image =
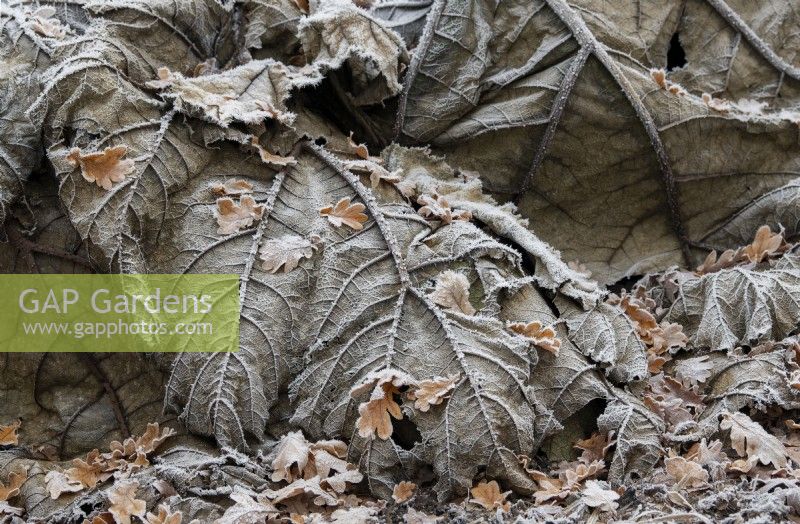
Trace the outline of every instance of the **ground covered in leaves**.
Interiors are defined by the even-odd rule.
[[[800,187],[798,17],[790,1],[682,0],[640,3],[567,0],[11,0],[0,5],[0,219],[4,223],[0,267],[5,273],[239,273],[241,349],[234,353],[129,354],[115,353],[3,354],[0,360],[0,520],[10,522],[179,523],[336,522],[781,522],[800,519]]]

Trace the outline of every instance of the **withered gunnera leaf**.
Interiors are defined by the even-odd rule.
[[[619,306],[601,302],[588,311],[583,311],[573,303],[565,299],[557,299],[556,304],[561,314],[566,320],[571,339],[578,348],[588,357],[604,366],[608,366],[605,372],[614,383],[625,383],[647,377],[647,355],[645,345],[637,335],[636,330],[631,320]]]
[[[310,63],[328,70],[337,69],[347,62],[352,75],[352,94],[355,105],[369,105],[378,103],[400,92],[401,87],[398,78],[401,65],[408,63],[408,55],[405,44],[398,34],[375,19],[367,12],[348,0],[327,0],[313,3],[312,13],[299,23],[299,35],[305,55]]]
[[[396,121],[396,138],[412,143],[429,143],[457,168],[479,172],[490,189],[505,200],[513,200],[539,236],[562,251],[566,259],[580,259],[601,281],[612,282],[626,275],[664,269],[676,263],[699,263],[696,243],[709,236],[754,199],[793,180],[800,164],[796,129],[797,113],[785,108],[797,106],[800,72],[793,64],[798,51],[797,39],[784,38],[796,17],[786,1],[732,6],[722,0],[701,0],[685,10],[674,2],[659,2],[637,12],[635,4],[569,0],[494,3],[481,0],[439,0],[432,3],[412,61],[404,77]],[[678,26],[682,44],[692,49],[692,57],[662,82],[690,80],[685,89],[664,89],[651,77],[650,70],[664,68],[670,37]],[[702,95],[706,91],[763,100],[771,106],[757,112],[735,108],[723,113],[708,106]],[[781,13],[773,28],[774,9]],[[752,237],[753,228],[738,243]],[[703,81],[714,77],[713,87]]]
[[[35,9],[34,5],[16,5],[20,2],[4,2],[0,7],[0,122],[0,224],[4,224],[10,212],[10,206],[23,195],[26,181],[43,156],[39,118],[32,118],[26,113],[41,91],[40,76],[59,56],[57,39],[49,38],[42,23],[49,24],[53,30],[66,27],[83,11],[82,6],[75,4],[58,11],[57,15],[63,19],[54,18],[50,8]],[[4,231],[0,227],[0,238],[6,239]]]
[[[286,106],[287,101],[295,89],[319,83],[322,78],[317,69],[311,67],[297,68],[272,60],[255,60],[223,72],[192,78],[187,78],[166,68],[158,69],[159,78],[145,84],[150,88],[163,90],[162,96],[173,100],[178,107],[193,115],[225,127],[234,122],[257,124],[266,119],[275,119],[285,124],[291,124],[295,117]]]
[[[291,383],[289,396],[296,412],[292,420],[312,438],[343,438],[354,442],[348,460],[359,465],[376,492],[389,496],[395,483],[410,476],[404,469],[403,450],[392,440],[357,436],[358,406],[368,399],[350,395],[350,388],[373,372],[398,369],[420,382],[436,377],[461,377],[445,398],[424,411],[403,405],[403,418],[417,425],[424,437],[412,452],[430,462],[439,477],[441,498],[467,491],[477,467],[484,466],[489,474],[523,491],[531,485],[516,461],[516,454],[531,452],[535,406],[529,387],[532,354],[526,341],[506,331],[503,321],[491,314],[479,316],[448,310],[434,303],[427,293],[439,275],[452,268],[469,277],[476,305],[487,292],[477,272],[497,266],[496,273],[523,276],[516,253],[469,223],[457,221],[434,229],[390,186],[375,194],[330,153],[309,144],[294,154],[298,162],[276,174],[250,178],[254,197],[266,210],[255,227],[219,237],[206,234],[214,218],[208,206],[191,205],[208,197],[208,186],[218,177],[207,177],[173,196],[174,207],[182,212],[171,215],[164,230],[174,232],[149,262],[153,271],[190,272],[217,271],[220,266],[242,273],[241,348],[238,353],[178,355],[167,393],[167,404],[180,411],[191,432],[214,435],[220,442],[244,448],[247,435],[260,436],[281,389]],[[270,273],[253,260],[260,248],[287,235],[322,238],[315,255],[299,260],[300,270]],[[360,230],[332,227],[318,211],[324,204],[345,200],[362,202],[367,219]]]
[[[729,350],[739,345],[747,345],[768,340],[781,340],[794,330],[800,322],[800,280],[798,256],[792,252],[777,261],[774,267],[765,269],[736,267],[697,277],[693,276],[678,277],[676,299],[669,307],[665,320],[683,325],[692,345],[717,350]]]

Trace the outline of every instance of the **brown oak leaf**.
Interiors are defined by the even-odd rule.
[[[594,432],[589,438],[577,441],[573,447],[582,451],[582,455],[578,458],[582,462],[588,464],[597,461],[603,461],[607,452],[616,442],[613,438],[613,432],[605,434],[598,432]]]
[[[416,389],[408,393],[409,400],[415,400],[414,407],[423,412],[427,412],[432,405],[438,405],[442,403],[447,396],[454,388],[459,379],[458,375],[447,378],[437,377],[431,379],[419,381]]]
[[[80,481],[72,480],[63,472],[56,470],[51,470],[45,476],[45,481],[48,493],[50,494],[51,499],[55,500],[65,493],[74,493],[86,489]]]
[[[210,186],[212,193],[217,196],[229,196],[233,195],[238,196],[251,193],[253,192],[253,185],[247,181],[234,179],[223,183],[215,183]]]
[[[93,488],[100,482],[107,480],[113,474],[107,471],[108,466],[101,458],[98,450],[94,450],[87,455],[86,460],[77,458],[72,461],[73,467],[66,470],[65,473],[70,483],[79,483],[85,488]]]
[[[385,370],[376,374],[371,374],[359,385],[351,389],[351,396],[355,398],[364,392],[372,390],[368,401],[360,404],[358,408],[359,415],[356,424],[360,436],[364,438],[374,438],[376,434],[382,440],[388,439],[391,435],[393,430],[390,416],[399,420],[403,418],[402,411],[399,404],[394,400],[394,395],[400,393],[400,387],[412,384],[412,380],[404,374],[390,370]]]
[[[588,506],[594,508],[598,508],[602,511],[614,512],[620,505],[616,502],[621,496],[614,490],[608,489],[608,483],[592,480],[588,480],[581,494],[581,500]]]
[[[0,446],[15,446],[19,444],[19,438],[18,431],[21,426],[21,421],[17,420],[7,425],[0,425]]]
[[[688,487],[691,488],[697,488],[707,485],[709,477],[708,472],[698,463],[680,456],[673,455],[665,459],[665,469],[668,474],[680,488]]]
[[[507,327],[512,331],[529,339],[534,345],[551,353],[557,356],[559,353],[561,345],[561,340],[557,337],[554,329],[550,326],[544,326],[540,321],[534,321],[527,323],[521,323],[519,322],[509,323]]]
[[[145,516],[146,510],[146,502],[136,498],[136,492],[139,487],[139,483],[135,481],[116,482],[106,493],[110,503],[109,511],[114,517],[116,524],[131,524],[131,517],[136,516],[141,518]]]
[[[766,259],[771,255],[777,252],[783,243],[783,237],[781,233],[773,233],[768,225],[762,225],[756,232],[753,242],[742,249],[743,256],[753,263],[759,263]]]
[[[720,430],[730,430],[731,446],[741,457],[746,457],[746,461],[736,461],[743,462],[736,467],[743,471],[748,471],[758,462],[765,465],[771,465],[778,470],[787,466],[786,449],[782,443],[774,436],[770,434],[759,424],[743,413],[725,413],[720,424]]]
[[[242,196],[237,205],[231,198],[225,197],[217,199],[217,222],[219,226],[218,231],[219,234],[230,234],[235,233],[241,229],[251,226],[262,218],[264,212],[265,206],[257,203],[251,196]]]
[[[251,139],[250,145],[256,149],[262,162],[266,164],[281,167],[297,164],[296,159],[292,156],[282,156],[272,153],[260,144],[257,137],[253,136]]]
[[[168,505],[160,504],[158,507],[158,513],[155,514],[148,512],[144,519],[147,524],[181,524],[183,517],[182,511],[171,511]]]
[[[296,235],[287,234],[277,238],[268,240],[263,243],[259,251],[263,269],[273,274],[279,271],[283,267],[284,273],[288,273],[297,267],[300,261],[304,258],[311,258],[323,240],[319,235],[313,234],[306,238]]]
[[[435,289],[430,296],[433,302],[447,309],[469,315],[474,315],[476,311],[469,301],[469,291],[470,283],[466,276],[462,273],[455,271],[449,270],[443,272],[437,277]]]
[[[470,502],[477,504],[489,510],[501,509],[504,512],[508,512],[511,506],[510,502],[506,502],[506,498],[512,491],[501,492],[498,483],[494,481],[487,482],[482,480],[477,486],[473,487],[470,491],[472,496]]]
[[[323,207],[319,212],[321,216],[326,216],[331,224],[335,227],[339,227],[346,225],[357,231],[363,230],[363,224],[368,220],[368,216],[362,212],[367,208],[363,203],[351,203],[351,198],[345,197],[338,201],[335,205]]]
[[[703,263],[696,268],[696,273],[702,275],[715,272],[734,266],[743,259],[741,250],[737,250],[727,249],[717,259],[717,251],[713,250],[707,255]]]
[[[126,177],[134,171],[135,165],[134,160],[122,158],[127,154],[128,148],[124,144],[106,148],[101,152],[88,153],[84,155],[79,148],[72,148],[66,158],[74,167],[80,166],[82,177],[89,182],[93,182],[104,189],[110,191],[114,183],[123,181]]]
[[[412,498],[416,490],[417,486],[415,483],[407,481],[402,481],[394,486],[392,495],[392,499],[398,504],[406,502]]]
[[[28,478],[27,469],[24,469],[16,471],[11,471],[5,484],[0,481],[0,502],[5,502],[19,494],[19,491],[21,487]]]
[[[441,220],[443,224],[449,224],[456,220],[468,221],[472,219],[472,212],[463,210],[452,210],[449,203],[443,196],[437,194],[433,196],[425,195],[420,195],[417,200],[417,203],[423,206],[418,211],[419,214],[427,219]]]

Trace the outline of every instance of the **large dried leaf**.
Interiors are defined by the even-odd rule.
[[[242,11],[245,21],[245,46],[256,59],[271,58],[288,63],[291,58],[301,53],[299,39],[297,35],[297,28],[300,21],[305,14],[300,7],[301,2],[294,0],[237,0],[242,6]]]
[[[191,114],[225,127],[234,122],[257,124],[267,119],[276,119],[289,124],[295,117],[289,112],[286,103],[293,90],[320,82],[323,77],[313,68],[294,68],[273,60],[255,60],[226,71],[188,79],[179,73],[174,73],[165,68],[159,70],[159,79],[147,83],[150,88],[166,90],[162,96],[173,99],[176,105]]]
[[[690,424],[671,436],[676,441],[695,441],[703,437],[709,437],[718,430],[720,416],[727,412],[736,412],[745,407],[751,406],[763,410],[770,406],[779,406],[785,409],[797,409],[800,404],[800,394],[790,387],[789,366],[786,355],[779,351],[774,351],[753,356],[735,355],[728,356],[719,352],[708,354],[708,363],[712,366],[709,376],[698,391],[704,394],[706,407],[699,413],[696,424]]]
[[[82,29],[82,8],[79,2],[57,9],[50,7],[51,2],[33,2],[13,1],[4,3],[0,8],[0,223],[4,223],[10,211],[10,205],[23,195],[25,182],[42,157],[40,122],[26,113],[40,92],[40,75],[58,56],[58,47],[68,31],[78,34]],[[54,28],[53,32],[48,31],[43,25]]]
[[[379,0],[372,3],[371,13],[384,21],[385,25],[401,35],[409,49],[415,48],[425,26],[426,18],[434,0]]]
[[[313,3],[314,7],[310,15],[299,23],[299,34],[303,49],[309,62],[326,69],[337,69],[346,63],[352,75],[352,94],[355,105],[368,105],[378,103],[399,92],[401,88],[398,78],[400,65],[409,62],[404,42],[397,33],[377,21],[366,11],[358,7],[351,0],[326,0]]]
[[[166,376],[146,356],[139,354],[111,354],[49,353],[45,354],[11,353],[0,364],[0,420],[13,420],[19,418],[24,420],[24,444],[48,457],[70,458],[94,448],[105,448],[110,440],[122,440],[131,434],[141,434],[149,421],[166,420],[161,414]]]
[[[722,0],[693,1],[685,10],[680,2],[660,2],[639,8],[635,4],[556,0],[493,3],[479,0],[441,0],[434,2],[405,78],[396,121],[396,136],[406,141],[430,143],[459,168],[478,171],[496,194],[515,201],[537,234],[560,249],[567,259],[581,259],[601,280],[612,281],[626,275],[662,269],[676,263],[696,261],[695,244],[712,234],[755,197],[791,181],[798,171],[796,114],[782,108],[796,105],[799,71],[793,64],[800,45],[796,38],[785,37],[794,17],[787,1],[728,5]],[[677,28],[689,63],[656,82],[649,69],[665,67],[668,45]],[[706,91],[722,96],[765,98],[773,107],[753,112],[746,103],[728,109],[701,95]],[[730,80],[730,87],[710,88],[711,78]],[[674,79],[687,81],[686,90],[669,83]],[[695,21],[701,10],[709,19]]]
[[[557,304],[562,315],[566,320],[572,341],[583,353],[594,361],[608,366],[607,373],[613,382],[625,383],[647,377],[647,360],[646,347],[637,334],[632,321],[619,306],[601,302],[589,311],[582,311],[569,301],[561,300]]]
[[[677,294],[667,313],[666,320],[682,324],[693,345],[718,350],[728,350],[740,345],[748,345],[768,340],[781,340],[794,330],[800,322],[800,274],[797,267],[798,259],[795,254],[789,254],[777,262],[774,268],[762,269],[752,269],[737,267],[697,277],[679,277]]]

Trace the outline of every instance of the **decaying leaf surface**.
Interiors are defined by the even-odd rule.
[[[590,480],[586,482],[586,486],[583,491],[581,500],[590,507],[597,508],[603,511],[613,511],[617,509],[619,505],[616,501],[621,497],[618,493],[610,489],[601,482],[594,480]]]
[[[722,1],[696,2],[686,11],[673,2],[660,3],[637,13],[634,6],[587,1],[543,0],[521,5],[450,1],[433,2],[404,80],[396,122],[396,137],[416,143],[431,143],[456,166],[481,173],[490,188],[505,199],[514,199],[539,236],[559,248],[567,259],[579,258],[602,280],[612,281],[628,274],[659,270],[697,256],[693,242],[714,234],[727,218],[749,205],[754,196],[785,185],[797,170],[795,113],[786,110],[795,106],[800,71],[792,64],[798,48],[796,39],[782,37],[797,17],[783,3],[773,27],[773,6],[729,5]],[[687,50],[686,65],[667,74],[666,81],[687,82],[686,89],[664,89],[650,76],[650,69],[665,67],[670,38],[674,32]],[[737,109],[722,113],[708,107],[702,96],[705,91],[736,99],[757,98],[770,106],[760,112]],[[714,77],[713,87],[703,82]]]
[[[647,375],[647,361],[646,348],[640,337],[638,337],[632,320],[617,306],[604,302],[597,304],[593,309],[584,312],[569,301],[561,301],[557,303],[560,311],[566,320],[571,339],[582,352],[596,362],[608,365],[607,373],[612,381],[622,383],[643,378]]]

